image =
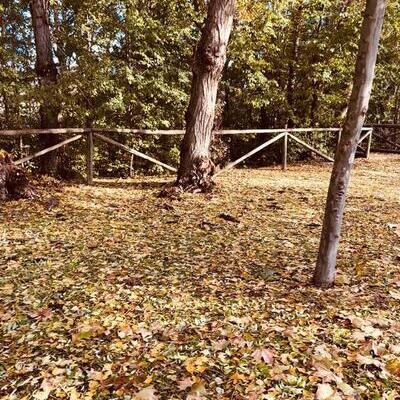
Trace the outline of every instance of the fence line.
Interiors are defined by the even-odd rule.
[[[41,134],[54,134],[58,135],[67,134],[85,134],[90,132],[97,133],[120,133],[146,135],[183,135],[186,130],[157,130],[135,129],[111,128],[56,128],[52,129],[28,129],[6,130],[0,130],[0,136],[15,136]],[[216,135],[226,135],[249,134],[276,133],[287,132],[291,133],[310,132],[338,132],[342,128],[278,128],[276,129],[253,129],[231,130],[219,130],[212,132]],[[372,128],[363,128],[365,130]]]
[[[134,149],[130,148],[127,146],[107,137],[103,135],[94,132],[94,136],[106,142],[114,145],[132,154],[156,164],[161,166],[170,171],[174,172],[178,171],[173,167],[168,165],[156,159]]]
[[[79,134],[54,145],[33,154],[20,159],[14,162],[15,165],[19,165],[38,157],[48,153],[68,144],[81,139],[83,135]]]
[[[21,137],[25,135],[48,134],[62,135],[69,134],[75,134],[73,137],[63,140],[59,143],[35,153],[22,158],[13,163],[19,165],[81,139],[86,139],[87,145],[86,157],[87,167],[87,182],[90,186],[93,182],[94,160],[94,138],[113,145],[129,153],[134,156],[144,159],[160,166],[172,172],[177,172],[175,168],[137,150],[129,147],[115,140],[103,135],[103,133],[114,133],[156,135],[183,135],[185,130],[151,130],[108,128],[61,128],[59,129],[36,129],[6,130],[0,131],[0,137]],[[316,132],[337,133],[337,147],[340,140],[342,128],[295,128],[287,129],[284,128],[280,129],[261,129],[227,130],[215,131],[214,134],[219,135],[262,134],[277,134],[271,138],[236,160],[227,164],[224,168],[218,171],[216,175],[220,174],[224,171],[231,169],[251,156],[282,139],[282,169],[286,171],[287,165],[288,143],[290,139],[295,141],[302,146],[315,153],[328,161],[333,162],[333,158],[317,149],[294,134],[299,133],[311,133]],[[366,158],[370,155],[373,127],[364,127],[361,132],[367,132],[361,136],[357,145],[362,149]],[[362,142],[368,138],[366,150],[361,147]],[[131,161],[131,171],[132,169],[132,159]]]
[[[374,132],[374,142],[371,151],[377,152],[396,153],[400,153],[400,124],[396,123],[392,123],[390,124],[376,124],[372,125]]]

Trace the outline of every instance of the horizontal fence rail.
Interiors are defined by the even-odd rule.
[[[24,135],[47,134],[53,134],[57,135],[68,134],[83,134],[91,132],[98,133],[121,133],[128,134],[151,135],[183,135],[186,130],[156,130],[134,129],[112,128],[56,128],[52,129],[28,129],[6,130],[0,130],[0,136],[17,136]],[[291,128],[289,129],[281,128],[275,129],[252,129],[230,130],[217,130],[213,132],[216,135],[226,135],[249,134],[276,133],[287,132],[291,133],[310,132],[337,132],[341,131],[341,128]],[[370,128],[362,128],[365,130],[372,129]]]
[[[159,135],[175,136],[184,134],[185,130],[156,130],[134,129],[110,128],[59,128],[55,129],[34,129],[4,130],[0,131],[0,138],[21,137],[21,141],[24,135],[38,135],[43,134],[66,135],[75,135],[52,146],[27,156],[15,161],[14,164],[20,165],[78,140],[86,140],[87,144],[86,158],[87,162],[87,182],[89,185],[93,183],[94,159],[94,139],[113,145],[131,154],[131,171],[133,163],[133,157],[138,157],[160,166],[172,172],[177,172],[176,168],[104,135],[107,134]],[[216,175],[233,168],[240,163],[276,142],[282,140],[282,169],[286,171],[287,165],[288,143],[290,139],[331,163],[334,159],[303,140],[295,135],[299,133],[336,133],[336,150],[341,137],[342,128],[279,128],[277,129],[255,129],[233,130],[221,130],[212,132],[216,135],[270,134],[276,135],[236,160],[229,163],[223,168],[218,171]],[[371,149],[373,127],[364,127],[357,146],[362,150],[365,157],[368,159]],[[367,139],[367,145],[365,149],[360,145]],[[385,138],[386,141],[391,142],[390,140]]]

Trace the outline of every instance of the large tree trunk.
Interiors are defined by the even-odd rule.
[[[211,0],[208,9],[208,13],[199,43],[195,51],[194,59],[192,84],[190,101],[186,115],[186,131],[181,146],[180,165],[175,186],[187,191],[208,191],[212,185],[212,176],[214,172],[214,166],[210,156],[210,146],[214,119],[218,85],[225,63],[227,46],[232,27],[235,7],[235,0]]]
[[[32,23],[34,33],[36,52],[36,71],[39,81],[41,87],[51,93],[51,88],[57,81],[57,69],[53,59],[49,17],[49,0],[31,0],[30,4]],[[51,100],[46,98],[42,100],[40,108],[40,124],[41,128],[58,128],[58,110]],[[56,150],[45,155],[40,158],[40,172],[44,174],[53,175],[57,172],[57,166],[58,156]],[[59,139],[56,135],[39,135],[40,144],[44,148],[49,147],[57,143]]]
[[[317,263],[313,279],[315,286],[328,288],[334,284],[336,269],[336,260],[346,195],[352,166],[361,130],[363,126],[368,107],[373,80],[379,41],[386,5],[386,0],[368,0],[361,32],[361,36],[351,97],[338,151],[334,163],[328,194]]]

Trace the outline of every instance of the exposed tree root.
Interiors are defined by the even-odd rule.
[[[11,200],[16,200],[24,198],[31,199],[35,197],[35,194],[30,182],[28,174],[25,170],[13,164],[11,156],[7,153],[3,151],[0,151],[0,201]]]

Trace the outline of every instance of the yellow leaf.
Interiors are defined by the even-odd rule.
[[[234,372],[230,377],[230,378],[235,384],[241,381],[246,381],[247,379],[245,375],[237,372]]]
[[[189,393],[190,396],[194,396],[195,398],[199,398],[198,397],[206,394],[206,389],[204,384],[201,380],[193,385]]]
[[[72,388],[70,392],[70,395],[69,400],[78,400],[80,399],[80,395],[79,394],[75,388]]]
[[[208,361],[207,357],[202,356],[200,357],[187,359],[185,363],[185,367],[188,372],[192,374],[196,372],[202,373],[203,372],[208,368],[208,364],[207,366]]]
[[[357,276],[360,277],[365,275],[366,273],[365,269],[365,265],[360,263],[357,263],[355,267],[355,271]]]
[[[64,374],[65,370],[66,369],[62,368],[55,367],[54,369],[53,367],[52,374],[53,375],[60,375]]]
[[[13,293],[14,289],[14,285],[10,283],[8,284],[6,284],[1,287],[2,288],[0,289],[4,291],[4,294],[9,295]]]
[[[393,375],[400,377],[400,359],[398,358],[396,359],[394,359],[387,362],[386,367],[389,372]]]

